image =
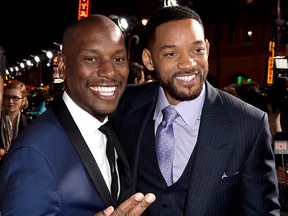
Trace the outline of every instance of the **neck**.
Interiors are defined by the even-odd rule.
[[[18,114],[20,114],[20,112],[13,112],[8,114],[9,116],[9,118],[12,124],[14,125],[16,123]]]

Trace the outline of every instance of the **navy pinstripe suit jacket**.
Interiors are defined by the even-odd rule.
[[[194,163],[185,205],[182,215],[189,216],[211,215],[215,216],[234,215],[248,216],[253,215],[279,215],[278,188],[273,151],[271,146],[272,140],[269,129],[267,114],[259,110],[231,95],[213,87],[206,80],[206,96],[202,113],[197,143],[197,152],[194,159]],[[137,179],[138,161],[141,145],[145,145],[145,140],[150,140],[142,135],[148,120],[152,119],[159,89],[159,82],[148,83],[128,86],[120,101],[117,111],[110,119],[111,124],[118,136],[132,168],[133,190],[137,192]],[[153,178],[145,179],[153,184]],[[149,155],[146,156],[149,161]]]

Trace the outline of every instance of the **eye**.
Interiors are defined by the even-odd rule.
[[[113,59],[113,62],[120,63],[124,62],[125,60],[125,58],[123,57],[117,57]]]
[[[94,62],[98,60],[94,57],[87,57],[86,56],[85,61]]]
[[[16,101],[20,99],[21,98],[19,98],[16,96],[11,96],[12,100],[15,100]]]
[[[22,98],[17,96],[4,95],[3,98],[4,100],[8,100],[12,99],[13,101],[17,101],[24,98],[23,96]]]
[[[174,52],[167,52],[169,53],[165,53],[164,56],[167,57],[171,57],[176,56],[176,53]]]
[[[195,53],[197,53],[202,54],[200,53],[205,53],[205,48],[203,47],[199,48],[197,48],[195,49]]]

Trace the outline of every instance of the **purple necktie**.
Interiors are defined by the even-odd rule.
[[[162,122],[159,125],[156,132],[156,153],[158,161],[159,166],[162,174],[168,186],[172,185],[173,181],[173,175],[172,166],[174,157],[175,147],[175,141],[173,129],[173,123],[174,121],[179,115],[175,109],[171,106],[167,106],[162,110],[163,116]]]

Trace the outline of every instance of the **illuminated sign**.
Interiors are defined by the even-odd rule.
[[[282,140],[275,140],[274,143],[274,154],[288,154],[288,141]]]
[[[79,20],[83,18],[88,17],[90,14],[90,1],[92,0],[79,0],[78,15],[78,20]]]
[[[273,71],[274,63],[275,47],[275,43],[274,41],[270,41],[269,44],[269,54],[268,63],[267,80],[267,84],[273,84]]]

